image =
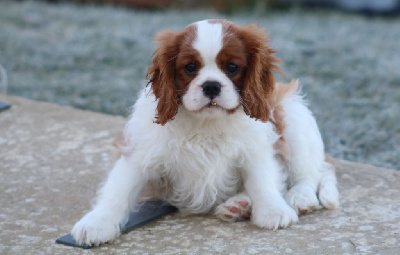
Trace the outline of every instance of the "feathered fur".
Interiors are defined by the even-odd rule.
[[[119,235],[121,227],[126,223],[129,213],[141,199],[159,198],[176,206],[183,212],[200,213],[214,211],[221,220],[230,221],[251,217],[252,223],[259,227],[273,230],[286,227],[298,221],[298,215],[323,207],[334,210],[339,204],[336,180],[333,168],[325,159],[323,143],[315,120],[299,91],[297,80],[286,85],[275,81],[273,72],[278,70],[277,64],[279,60],[273,55],[274,51],[267,44],[266,34],[255,26],[241,27],[225,20],[207,20],[191,24],[181,32],[163,32],[155,38],[159,45],[153,56],[153,61],[148,71],[149,84],[142,92],[133,108],[132,113],[118,144],[121,152],[105,183],[101,187],[94,209],[76,223],[71,232],[77,242],[97,245],[101,243],[111,241]]]

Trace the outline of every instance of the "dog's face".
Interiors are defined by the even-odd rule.
[[[271,98],[275,83],[272,72],[279,68],[275,65],[279,60],[273,55],[274,51],[266,45],[268,39],[263,31],[254,26],[240,27],[230,22],[222,20],[205,20],[190,25],[179,33],[167,31],[157,35],[158,47],[154,53],[153,62],[148,71],[154,94],[158,100],[156,122],[163,125],[176,115],[179,105],[183,105],[186,109],[194,114],[209,118],[214,118],[234,112],[242,106],[247,115],[266,122],[269,118]]]

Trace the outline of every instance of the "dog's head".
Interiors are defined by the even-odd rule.
[[[156,37],[158,47],[154,53],[153,61],[147,73],[154,94],[158,101],[156,123],[164,125],[176,115],[179,105],[183,105],[187,110],[195,114],[209,118],[213,118],[226,114],[234,113],[242,105],[246,115],[262,121],[268,121],[270,114],[270,105],[275,83],[273,72],[279,69],[276,65],[280,60],[272,54],[276,52],[266,45],[268,39],[264,31],[254,25],[245,27],[238,26],[225,20],[205,20],[190,25],[181,32],[176,33],[169,31],[159,33]]]

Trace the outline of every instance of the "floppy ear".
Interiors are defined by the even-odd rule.
[[[158,101],[157,108],[157,113],[155,123],[165,125],[168,121],[173,119],[178,110],[179,100],[176,89],[175,74],[175,64],[177,56],[179,52],[179,34],[171,31],[165,31],[156,35],[155,40],[158,44],[158,47],[153,54],[153,61],[147,72],[147,77],[152,88],[153,93]]]
[[[247,27],[239,27],[239,33],[243,42],[244,42],[248,56],[247,57],[247,68],[241,94],[245,113],[251,117],[263,121],[268,121],[270,117],[271,106],[274,88],[275,88],[275,79],[273,73],[275,71],[282,71],[277,65],[280,61],[277,57],[272,54],[276,52],[267,45],[268,39],[265,32],[255,25],[252,25]]]

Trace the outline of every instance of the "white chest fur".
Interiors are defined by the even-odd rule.
[[[173,139],[168,143],[168,154],[165,155],[164,168],[164,175],[172,187],[168,190],[166,199],[183,210],[194,212],[205,212],[211,209],[215,205],[223,201],[237,193],[242,183],[239,171],[240,165],[240,153],[234,143],[234,138],[228,134],[221,131],[211,133],[207,128],[194,130],[179,138]]]
[[[263,154],[266,147],[271,147],[278,137],[275,133],[270,123],[257,122],[246,115],[240,109],[233,114],[214,119],[203,119],[195,117],[181,107],[174,120],[169,122],[164,126],[153,123],[149,116],[154,116],[155,106],[154,98],[142,95],[136,104],[134,113],[126,128],[125,133],[130,149],[134,150],[135,161],[140,162],[138,171],[144,171],[150,180],[162,179],[165,186],[164,198],[184,211],[195,212],[206,212],[216,205],[237,193],[242,187],[243,182],[241,174],[241,169],[247,166],[255,154]]]

